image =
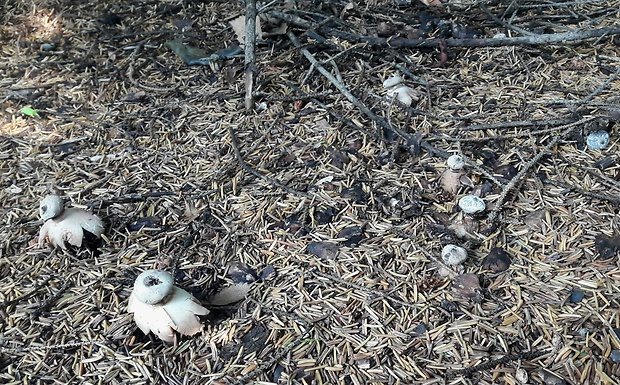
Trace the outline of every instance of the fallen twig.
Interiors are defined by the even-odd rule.
[[[316,69],[332,83],[341,93],[348,100],[357,108],[379,126],[382,128],[394,131],[405,140],[412,143],[419,141],[414,135],[407,133],[399,128],[391,125],[373,112],[354,96],[345,86],[320,64],[316,58],[305,48],[302,47],[297,37],[292,32],[288,32],[287,35],[292,42],[302,53],[310,63],[314,65]],[[419,145],[430,153],[446,158],[450,157],[449,153],[431,146],[428,142],[422,141]]]
[[[439,47],[443,40],[448,47],[492,47],[515,46],[534,46],[545,45],[555,43],[564,43],[584,40],[586,39],[605,36],[611,36],[620,34],[620,27],[613,27],[589,30],[587,31],[575,31],[563,33],[526,36],[516,37],[494,38],[458,39],[418,39],[396,38],[385,38],[359,35],[326,27],[319,29],[326,34],[352,42],[359,43],[366,43],[373,46],[396,48]]]
[[[501,193],[492,210],[487,217],[489,224],[491,224],[496,220],[501,209],[502,209],[503,203],[510,191],[516,186],[535,164],[537,164],[540,159],[549,152],[552,147],[574,130],[576,126],[587,123],[588,122],[597,119],[597,117],[588,117],[590,118],[585,118],[558,128],[565,129],[556,136],[544,147],[511,179],[509,183],[504,186]]]
[[[615,205],[620,205],[620,198],[610,195],[598,193],[586,190],[582,188],[568,184],[563,182],[557,181],[547,178],[541,178],[541,182],[551,184],[555,186],[563,188],[570,191],[574,191],[586,196],[593,198],[602,200],[607,201]]]
[[[296,190],[290,187],[285,185],[278,181],[272,178],[266,176],[257,171],[252,168],[244,161],[239,149],[237,139],[234,131],[231,125],[228,130],[231,141],[231,144],[235,153],[237,160],[243,169],[249,173],[259,178],[264,180],[273,185],[285,191],[294,195],[301,196],[312,200],[314,196],[307,193]]]
[[[245,107],[246,111],[251,111],[254,106],[254,82],[257,69],[255,63],[256,30],[256,16],[257,12],[256,7],[256,0],[246,0],[245,29],[245,100]]]

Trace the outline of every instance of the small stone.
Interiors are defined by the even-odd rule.
[[[468,255],[467,250],[457,245],[450,244],[445,246],[442,250],[442,258],[445,263],[452,266],[460,265],[467,259]]]
[[[620,363],[620,350],[612,350],[609,357],[612,362],[616,363]]]
[[[486,206],[483,200],[477,196],[471,195],[466,195],[459,200],[459,206],[464,213],[469,214],[475,214],[481,212],[485,210]]]
[[[425,324],[423,323],[421,324],[420,324],[413,329],[413,334],[416,335],[421,336],[419,335],[424,335],[428,330]]]
[[[586,140],[588,148],[592,150],[599,150],[604,148],[608,146],[610,140],[608,132],[602,130],[600,131],[593,132],[588,135]]]
[[[44,51],[50,51],[54,49],[54,45],[49,43],[45,43],[41,44],[41,49]]]
[[[582,301],[585,296],[585,293],[582,291],[577,289],[573,289],[570,294],[570,298],[569,299],[571,303],[578,303]]]

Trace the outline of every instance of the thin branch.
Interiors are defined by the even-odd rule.
[[[553,185],[559,187],[566,189],[570,191],[574,191],[580,194],[596,199],[607,201],[617,206],[620,205],[620,198],[610,195],[598,193],[586,190],[582,188],[568,184],[563,182],[557,181],[547,178],[541,178],[542,183],[548,183]]]
[[[245,107],[246,111],[251,111],[254,107],[254,86],[255,76],[257,71],[255,63],[256,30],[256,16],[257,12],[256,7],[256,0],[246,0],[245,29]]]
[[[514,354],[506,355],[498,359],[491,360],[465,369],[454,370],[447,372],[448,377],[449,376],[463,375],[467,376],[477,372],[488,370],[493,368],[498,365],[502,365],[513,361],[520,360],[532,360],[537,358],[545,354],[549,353],[549,351],[543,350],[537,350],[530,352],[523,352]]]
[[[253,175],[268,182],[269,183],[291,194],[311,199],[315,197],[307,193],[296,190],[290,187],[285,185],[278,181],[272,178],[266,176],[257,171],[252,168],[244,161],[238,146],[237,139],[234,130],[231,125],[228,130],[231,141],[231,144],[235,153],[237,160],[244,170]]]
[[[351,93],[345,86],[320,64],[316,58],[305,48],[301,44],[296,36],[291,31],[286,34],[293,43],[302,53],[310,63],[314,65],[316,69],[332,83],[341,93],[348,100],[357,108],[379,126],[385,129],[392,130],[408,142],[417,142],[418,140],[411,134],[407,133],[399,128],[391,125],[373,112]],[[450,155],[448,152],[435,148],[426,141],[421,141],[420,146],[431,153],[447,159]]]
[[[507,196],[516,185],[521,182],[522,178],[528,173],[530,169],[542,159],[551,149],[554,146],[561,140],[574,130],[576,126],[587,123],[588,122],[597,119],[597,117],[588,117],[561,127],[564,130],[556,136],[542,149],[511,179],[509,183],[504,186],[501,193],[492,210],[487,217],[488,222],[491,223],[496,220],[505,200]]]
[[[417,304],[411,302],[405,301],[395,298],[388,293],[383,291],[374,289],[348,281],[339,277],[324,273],[320,271],[316,268],[312,268],[309,272],[312,274],[319,276],[344,285],[351,288],[372,294],[403,306],[419,309],[424,306]]]
[[[368,36],[364,36],[325,27],[321,27],[321,31],[326,34],[356,43],[366,43],[373,46],[396,48],[437,47],[443,42],[449,47],[493,47],[516,46],[533,46],[546,45],[556,43],[564,43],[577,41],[604,36],[611,36],[620,34],[620,27],[613,27],[589,30],[587,31],[575,31],[563,33],[516,37],[496,38],[462,39],[418,39],[396,38],[385,38]]]
[[[521,28],[505,22],[496,16],[483,4],[480,5],[480,6],[482,10],[486,12],[489,17],[495,22],[503,27],[517,32],[525,36],[536,36],[537,34],[528,31]]]

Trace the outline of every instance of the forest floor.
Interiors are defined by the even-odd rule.
[[[257,47],[253,100],[246,97],[244,53],[211,61],[211,65],[188,65],[170,49],[210,54],[239,43],[230,22],[245,13],[245,5],[232,1],[9,1],[4,2],[0,20],[0,382],[7,384],[271,384],[620,384],[620,302],[619,233],[620,9],[616,1],[565,2],[524,0],[448,4],[431,7],[416,1],[277,1],[267,4]],[[180,285],[211,309],[202,332],[169,345],[137,329],[126,305],[137,273],[154,268],[171,271]],[[39,201],[52,192],[97,214],[105,223],[104,241],[97,251],[38,247]],[[249,268],[258,276],[245,300],[223,307],[209,305],[210,295],[231,283],[230,266]],[[442,184],[448,156],[460,153],[467,163],[453,192]],[[444,245],[464,246],[470,256],[463,264],[447,265],[441,255]],[[464,195],[478,195],[486,204],[485,211],[466,216],[457,204]],[[611,140],[599,150],[587,145],[588,136],[604,130]],[[400,76],[403,105],[385,82],[397,83]]]

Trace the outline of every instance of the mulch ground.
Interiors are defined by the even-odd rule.
[[[387,0],[360,3],[303,1],[271,4],[271,10],[299,17],[287,24],[302,46],[295,46],[278,20],[262,21],[264,40],[257,45],[256,109],[246,114],[243,54],[210,66],[189,66],[164,45],[173,39],[211,53],[237,43],[229,21],[246,12],[239,2],[81,1],[4,1],[0,18],[0,382],[7,384],[239,384],[243,383],[336,384],[620,384],[620,271],[616,252],[620,249],[618,138],[620,111],[620,42],[617,34],[564,43],[507,45],[499,47],[453,47],[440,39],[511,37],[605,28],[620,24],[620,11],[614,1],[567,2],[460,3],[433,9],[419,3],[398,6]],[[177,283],[207,305],[210,295],[231,282],[226,269],[241,262],[260,275],[245,301],[224,307],[212,307],[203,332],[170,345],[141,333],[125,309],[136,274],[157,267],[174,273]],[[52,192],[101,216],[106,226],[104,243],[98,251],[39,248],[38,201]],[[440,182],[448,155],[464,155],[469,179],[454,195],[443,191]],[[356,42],[333,30],[385,39],[434,39],[435,47],[399,48]],[[417,98],[409,108],[388,96],[382,82],[395,75],[401,76]],[[447,243],[466,247],[470,258],[461,266],[445,266],[440,252]],[[457,203],[467,193],[484,198],[486,211],[474,217],[464,216]],[[306,50],[357,99],[352,103],[301,51]],[[601,150],[587,148],[586,136],[601,129],[610,133],[610,143]],[[510,266],[488,262],[499,254],[509,256]],[[301,20],[315,27],[301,30]]]

